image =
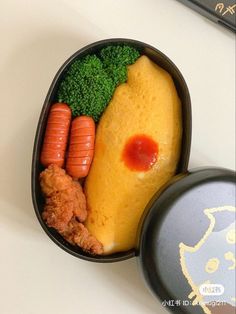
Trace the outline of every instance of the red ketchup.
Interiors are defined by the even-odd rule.
[[[147,171],[151,169],[154,164],[157,160],[158,154],[158,144],[150,137],[146,135],[142,134],[140,135],[136,135],[128,139],[128,140],[124,147],[122,155],[122,159],[127,167],[131,170],[134,171]]]

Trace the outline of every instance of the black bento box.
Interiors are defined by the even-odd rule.
[[[44,202],[40,188],[39,181],[39,174],[43,169],[39,160],[43,138],[50,106],[55,102],[56,92],[59,84],[64,74],[70,65],[75,60],[89,54],[96,53],[106,46],[112,44],[117,45],[126,43],[138,49],[141,53],[146,55],[172,75],[174,81],[180,98],[182,103],[183,127],[182,146],[182,151],[178,167],[177,174],[187,172],[190,151],[191,137],[191,103],[188,88],[182,75],[178,69],[168,57],[155,48],[149,45],[135,40],[125,39],[107,39],[89,45],[81,49],[72,55],[62,66],[57,73],[50,87],[43,106],[39,120],[34,143],[32,166],[32,195],[35,211],[41,225],[52,240],[62,248],[68,252],[80,258],[92,261],[101,262],[113,262],[123,260],[135,256],[135,250],[114,254],[107,256],[92,256],[84,252],[79,248],[71,245],[60,236],[56,231],[51,228],[48,228],[41,216]]]

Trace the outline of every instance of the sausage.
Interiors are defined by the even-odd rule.
[[[66,170],[68,174],[75,178],[81,178],[87,176],[90,168],[94,153],[95,129],[95,124],[94,120],[90,117],[86,116],[82,116],[75,118],[72,122],[69,147],[66,163]]]
[[[41,164],[46,167],[51,164],[55,164],[62,168],[65,160],[65,155],[68,139],[70,125],[71,119],[71,110],[67,104],[61,103],[56,103],[52,105],[49,114],[43,144],[40,159]]]

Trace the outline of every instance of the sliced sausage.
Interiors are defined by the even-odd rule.
[[[95,125],[94,120],[90,117],[85,116],[76,117],[72,122],[69,147],[68,154],[66,162],[66,170],[68,174],[75,178],[81,178],[87,176],[90,168],[94,153],[95,129]]]
[[[65,160],[65,153],[67,145],[70,125],[71,119],[71,110],[67,104],[61,103],[57,103],[52,105],[49,114],[43,143],[40,160],[41,164],[46,167],[51,164],[55,164],[62,168]]]

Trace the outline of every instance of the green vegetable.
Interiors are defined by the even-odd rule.
[[[83,115],[92,116],[96,122],[97,121],[111,98],[113,94],[115,86],[114,81],[108,75],[106,71],[104,71],[102,63],[100,59],[94,55],[88,55],[83,59],[75,61],[70,67],[66,74],[66,75],[59,88],[58,93],[58,101],[67,103],[70,107],[74,116]]]
[[[130,64],[132,64],[136,61],[140,54],[139,53],[136,49],[126,45],[122,45],[114,46],[116,45],[112,46],[109,46],[102,49],[100,53],[100,57],[102,61],[105,66],[116,65],[121,65],[126,66]]]
[[[105,69],[115,82],[116,86],[127,81],[127,65],[133,64],[137,59],[140,55],[138,51],[135,49],[129,46],[125,45],[120,45],[116,46],[109,46],[105,48],[102,49],[99,55],[101,59]]]
[[[89,55],[82,59],[76,60],[68,69],[58,89],[57,98],[59,102],[67,103],[70,107],[74,116],[83,115],[92,116],[95,121],[98,121],[101,115],[112,97],[112,96],[117,85],[126,82],[127,78],[127,65],[134,63],[139,56],[139,52],[135,49],[125,45],[121,46],[109,46],[101,50],[98,56],[94,55]]]

